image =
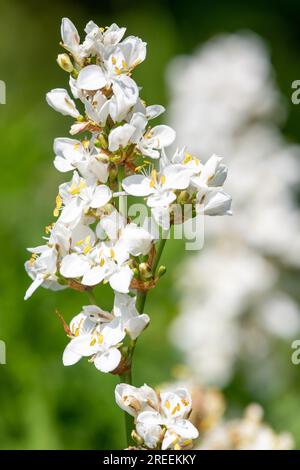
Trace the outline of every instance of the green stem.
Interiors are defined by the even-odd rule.
[[[119,196],[119,200],[118,207],[119,212],[122,216],[126,218],[127,206],[127,200],[126,196]],[[118,176],[118,190],[120,193],[123,189],[122,186],[122,182],[124,178],[124,166],[120,165],[119,167]]]
[[[93,291],[88,289],[89,290],[86,290],[87,295],[91,304],[96,305],[97,305],[97,302],[94,294]]]
[[[153,263],[152,268],[153,276],[155,276],[156,270],[162,254],[164,248],[167,240],[167,236],[166,234],[166,238],[162,238],[159,243]]]
[[[130,414],[125,411],[124,410],[125,426],[126,433],[127,447],[132,446],[135,444],[131,436],[131,434],[134,429],[134,418]],[[120,382],[132,385],[132,380],[131,367],[130,365],[130,369],[119,376],[120,378]]]

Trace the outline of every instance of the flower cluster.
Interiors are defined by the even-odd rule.
[[[139,388],[126,384],[122,383],[116,386],[115,395],[117,404],[125,411],[135,418],[136,432],[133,433],[133,437],[140,446],[145,449],[173,449],[177,450],[184,449],[188,449],[192,447],[192,440],[198,438],[198,431],[195,427],[188,419],[191,412],[191,397],[186,388],[177,388],[173,391],[157,392],[145,384]]]
[[[278,385],[286,368],[284,363],[279,374],[280,354],[281,348],[289,348],[289,342],[300,332],[300,314],[297,287],[289,288],[283,279],[300,266],[300,236],[300,213],[293,188],[299,186],[299,163],[300,147],[286,140],[278,126],[278,117],[285,116],[282,97],[275,82],[269,51],[259,37],[251,33],[222,35],[211,39],[192,55],[175,59],[169,74],[169,83],[171,90],[171,121],[176,128],[179,144],[187,139],[192,152],[204,154],[214,151],[228,154],[231,176],[226,187],[235,194],[234,212],[238,215],[230,220],[224,218],[216,224],[206,223],[206,249],[192,257],[179,268],[179,287],[183,293],[180,315],[176,318],[171,333],[173,343],[183,351],[191,371],[203,384],[228,385],[237,370],[242,370],[247,383],[258,382],[265,392],[267,384]]]
[[[70,93],[62,88],[52,89],[46,96],[47,103],[55,110],[74,119],[69,132],[78,138],[60,137],[54,140],[54,166],[60,173],[71,173],[70,179],[59,186],[53,214],[57,220],[46,227],[45,244],[28,250],[32,255],[25,268],[33,281],[24,296],[27,300],[39,286],[55,290],[69,287],[89,294],[91,305],[86,306],[74,317],[69,327],[63,319],[64,327],[70,341],[63,354],[63,364],[68,365],[76,364],[82,357],[89,357],[99,371],[122,375],[131,370],[132,356],[136,339],[149,322],[149,316],[143,313],[146,292],[155,285],[166,268],[158,265],[161,253],[157,245],[162,227],[163,234],[174,223],[173,206],[190,204],[189,219],[199,214],[218,215],[230,214],[231,197],[222,190],[227,173],[221,157],[214,155],[204,164],[183,149],[168,157],[164,149],[175,141],[175,131],[167,125],[152,126],[151,121],[165,111],[161,105],[146,105],[139,95],[140,89],[131,76],[134,70],[146,58],[146,43],[134,36],[124,37],[125,29],[114,24],[107,28],[99,28],[92,20],[85,27],[86,35],[82,43],[77,30],[69,19],[63,18],[61,28],[62,46],[66,51],[58,56],[57,61],[60,67],[69,74]],[[167,397],[157,398],[151,415],[149,409],[137,417],[137,430],[149,448],[156,447],[163,437],[162,448],[187,446],[186,442],[197,434],[186,419],[192,403],[184,390]],[[116,295],[112,312],[104,311],[96,305],[92,289],[102,283],[108,283]],[[129,217],[126,211],[128,195],[145,197],[147,213],[142,221]]]

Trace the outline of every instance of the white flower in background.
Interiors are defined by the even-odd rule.
[[[244,415],[242,418],[222,422],[218,423],[215,427],[206,434],[198,447],[198,450],[289,450],[293,448],[293,437],[288,433],[284,433],[276,434],[271,427],[262,421],[263,415],[263,410],[259,405],[253,404],[246,408]]]
[[[56,138],[54,142],[54,152],[55,154],[54,165],[57,170],[64,173],[64,172],[73,171],[77,169],[85,179],[98,179],[101,183],[106,183],[108,178],[108,168],[107,157],[96,149],[93,144],[93,141],[83,141],[67,138]]]
[[[179,285],[184,285],[181,313],[171,328],[171,337],[174,344],[184,351],[187,364],[202,383],[224,385],[229,383],[241,361],[247,361],[247,367],[242,368],[246,376],[256,380],[265,391],[271,369],[277,370],[272,377],[273,388],[278,375],[276,362],[276,342],[295,336],[300,328],[300,316],[299,307],[290,293],[283,292],[279,282],[284,266],[299,267],[300,257],[294,255],[300,251],[300,213],[293,199],[292,188],[299,180],[299,147],[288,144],[283,138],[274,119],[283,116],[280,96],[274,83],[269,56],[261,40],[253,34],[245,35],[235,34],[215,38],[190,57],[176,59],[171,66],[168,77],[172,92],[170,117],[181,145],[188,139],[190,152],[196,155],[208,155],[215,152],[226,157],[230,167],[230,177],[226,183],[229,192],[234,195],[234,217],[230,219],[223,218],[216,223],[206,218],[207,239],[204,250],[180,267]],[[192,178],[199,186],[203,184],[201,174]],[[217,175],[223,180],[226,175],[225,169]],[[220,203],[226,205],[226,196],[221,195]],[[184,159],[181,153],[174,161],[179,162]]]
[[[167,392],[163,392],[159,394],[146,385],[138,388],[124,384],[120,384],[116,386],[115,395],[117,404],[125,411],[135,417],[136,429],[137,433],[143,440],[145,446],[150,449],[173,449],[178,450],[191,447],[193,439],[198,437],[198,431],[188,419],[191,409],[191,396],[185,388],[180,388]]]

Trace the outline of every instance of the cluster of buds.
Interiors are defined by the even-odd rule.
[[[77,29],[69,19],[63,18],[61,27],[62,47],[67,51],[57,57],[58,65],[69,74],[70,95],[67,90],[60,88],[51,90],[46,96],[47,103],[55,110],[75,120],[70,127],[71,137],[59,137],[54,140],[54,166],[61,173],[72,173],[71,179],[59,186],[53,213],[55,220],[46,227],[45,244],[28,250],[33,254],[25,266],[32,282],[25,295],[27,300],[39,286],[54,290],[70,288],[88,292],[93,300],[91,305],[83,307],[82,312],[75,316],[69,326],[63,323],[70,341],[63,355],[64,365],[75,364],[82,357],[89,357],[99,371],[121,374],[131,367],[131,357],[137,337],[149,323],[149,316],[143,313],[143,304],[135,307],[135,296],[154,287],[167,268],[158,265],[161,252],[157,247],[161,234],[174,223],[173,209],[176,204],[181,207],[189,203],[192,207],[189,217],[194,217],[200,211],[212,215],[230,214],[231,197],[224,192],[222,187],[227,175],[226,167],[221,163],[222,158],[214,155],[204,164],[184,150],[178,150],[171,156],[166,156],[165,149],[175,141],[175,131],[167,125],[152,126],[150,122],[165,111],[161,105],[146,105],[139,95],[139,88],[131,76],[134,70],[146,58],[146,43],[133,35],[124,39],[125,29],[114,24],[107,28],[100,28],[91,20],[85,27],[86,38],[81,42]],[[168,427],[169,419],[182,418],[190,406],[184,408],[183,401],[188,399],[182,396],[176,405],[169,399],[161,402],[159,410],[162,422],[155,427],[161,437],[165,429],[162,447],[169,447],[178,429],[177,445],[181,447],[188,437],[175,426]],[[116,295],[112,312],[106,312],[94,304],[92,289],[102,283],[108,283]],[[147,216],[141,221],[127,215],[127,195],[144,197]],[[149,441],[140,415],[137,422],[137,430],[149,447],[154,446]],[[172,410],[170,417],[166,403],[171,403]],[[175,405],[179,409],[172,416]]]

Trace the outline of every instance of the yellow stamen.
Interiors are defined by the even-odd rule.
[[[105,262],[104,258],[101,258],[100,261],[100,263],[99,263],[101,267],[105,264]]]
[[[54,208],[53,215],[56,217],[58,217],[59,213],[59,209],[61,208],[62,204],[62,199],[59,193],[56,197],[55,201],[56,203],[55,210]]]
[[[31,267],[34,263],[38,255],[37,253],[33,253],[31,256],[30,261],[29,259],[29,264]]]
[[[127,65],[125,61],[126,60],[122,60],[122,65],[124,69],[127,69]]]
[[[111,59],[113,65],[116,65],[116,59],[113,55]]]
[[[160,179],[160,183],[161,185],[165,184],[166,180],[166,179],[165,175],[162,175]]]
[[[173,408],[172,413],[173,416],[177,411],[180,411],[180,405],[178,402],[177,405]]]
[[[120,76],[121,72],[120,68],[116,66],[115,68],[115,72],[118,76],[119,74]]]
[[[166,400],[165,405],[168,410],[169,410],[171,405],[170,404],[169,400]]]
[[[90,343],[90,346],[94,346],[96,342],[96,338],[93,338]]]
[[[101,333],[98,337],[98,343],[101,344],[103,343],[103,339],[104,339],[102,334]]]

